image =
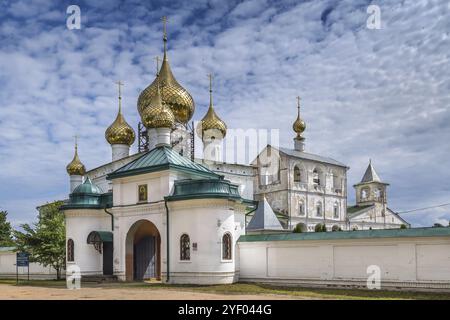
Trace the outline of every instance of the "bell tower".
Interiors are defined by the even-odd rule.
[[[386,190],[387,190],[388,183],[382,182],[380,178],[376,172],[370,160],[368,166],[362,179],[359,183],[354,185],[356,193],[356,204],[359,206],[363,206],[377,204],[381,204],[385,205],[387,202]]]

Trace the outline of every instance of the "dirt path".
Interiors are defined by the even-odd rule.
[[[278,295],[245,295],[247,294],[231,295],[185,291],[173,289],[150,288],[118,287],[94,287],[82,288],[78,290],[69,290],[65,288],[40,287],[32,286],[17,286],[6,284],[0,284],[0,300],[17,299],[30,299],[53,300],[149,300],[215,300],[219,299],[228,300],[257,300],[280,299],[294,299],[290,296]]]

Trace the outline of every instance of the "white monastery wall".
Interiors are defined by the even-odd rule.
[[[420,238],[376,238],[345,240],[309,240],[256,242],[239,242],[240,260],[240,281],[261,282],[293,285],[297,284],[318,286],[335,285],[346,285],[365,286],[368,278],[367,268],[372,265],[378,265],[381,270],[381,287],[426,288],[441,288],[450,289],[450,239],[442,237],[425,237]]]
[[[0,278],[16,278],[16,252],[12,251],[4,251],[0,253]],[[51,267],[45,267],[38,263],[30,263],[29,271],[30,273],[30,279],[56,279],[56,271]],[[23,280],[27,279],[28,271],[28,267],[19,267],[18,270],[19,276],[19,280]],[[62,272],[62,276],[64,276],[64,272]]]

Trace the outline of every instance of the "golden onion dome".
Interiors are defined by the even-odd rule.
[[[298,114],[297,118],[293,124],[293,131],[297,133],[297,137],[300,138],[301,138],[301,134],[305,131],[306,127],[306,124],[302,118],[301,120],[300,113],[300,97],[297,97],[298,103]]]
[[[162,101],[158,84],[156,93],[148,103],[148,104],[141,114],[141,119],[146,128],[150,129],[153,128],[172,128],[176,122],[175,117],[170,108],[165,105]]]
[[[212,89],[212,77],[213,76],[209,75],[210,79],[210,102],[208,110],[206,114],[200,122],[198,128],[197,126],[198,133],[202,138],[206,137],[215,139],[219,138],[223,139],[226,135],[227,129],[225,122],[218,117],[215,111],[213,106]]]
[[[121,100],[120,87],[121,83],[119,81],[119,108],[117,116],[114,122],[106,129],[105,133],[105,137],[109,144],[113,145],[116,144],[122,144],[130,146],[134,143],[135,139],[135,133],[133,129],[126,121],[121,111]]]
[[[194,100],[187,90],[185,89],[178,83],[173,74],[170,67],[167,55],[167,37],[164,29],[164,57],[162,65],[159,71],[159,82],[161,93],[162,102],[169,107],[175,117],[176,122],[186,124],[193,116],[195,109]],[[157,79],[155,79],[148,87],[143,90],[139,96],[137,104],[139,114],[142,116],[143,111],[149,104],[152,99],[156,94],[157,88]]]
[[[73,158],[71,162],[67,165],[66,169],[68,174],[71,175],[78,175],[83,176],[86,172],[85,166],[83,164],[80,160],[78,155],[77,148],[77,143],[75,143],[75,153]]]

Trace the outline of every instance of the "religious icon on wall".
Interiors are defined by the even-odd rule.
[[[146,184],[144,185],[139,185],[138,190],[138,194],[139,202],[143,202],[147,201],[147,186]]]

